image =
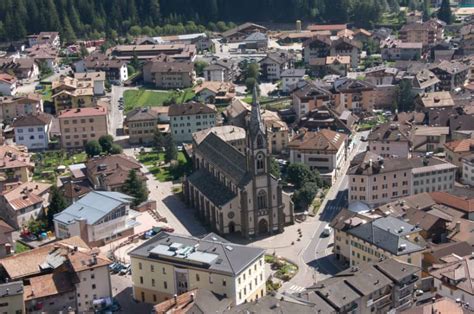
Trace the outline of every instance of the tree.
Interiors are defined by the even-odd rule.
[[[257,82],[255,78],[247,78],[245,81],[245,85],[248,92],[251,92],[256,84],[257,84]]]
[[[425,21],[429,20],[431,16],[430,9],[430,1],[428,0],[423,0],[423,16],[422,14],[423,21]]]
[[[308,165],[301,163],[293,163],[288,166],[287,173],[287,181],[295,185],[295,189],[300,189],[305,183],[309,182],[313,182],[320,186],[322,185],[322,182],[318,172],[311,170]]]
[[[308,208],[312,203],[316,195],[318,189],[318,185],[314,182],[305,182],[304,185],[293,194],[292,199],[295,205],[296,209],[301,210],[307,210]]]
[[[451,24],[453,20],[453,16],[452,14],[449,0],[442,0],[440,8],[437,15],[439,19],[443,21],[447,24]]]
[[[113,143],[109,151],[110,154],[121,154],[123,152],[123,148],[119,144]]]
[[[100,144],[97,140],[91,140],[93,141],[89,141],[85,146],[85,150],[86,154],[90,157],[96,156],[101,154],[102,150],[102,148]]]
[[[156,151],[161,152],[164,147],[165,143],[165,137],[157,127],[154,131],[153,136],[153,144]]]
[[[136,170],[132,169],[129,173],[127,178],[123,186],[122,191],[126,194],[134,197],[132,204],[135,207],[142,203],[146,201],[148,197],[148,191],[146,187],[145,183],[142,179],[138,177]]]
[[[412,111],[414,109],[414,105],[411,82],[408,80],[402,80],[399,84],[397,88],[397,98],[398,110],[402,112]]]
[[[252,62],[248,64],[245,71],[245,77],[246,79],[251,78],[255,78],[253,79],[258,80],[260,72],[260,69],[258,64],[254,62]]]
[[[135,25],[131,27],[130,26],[129,34],[135,37],[139,36],[142,32],[142,30],[140,26],[136,25]]]
[[[54,215],[61,212],[67,207],[67,203],[65,198],[64,197],[64,196],[57,187],[58,186],[54,185],[51,188],[50,192],[51,198],[50,203],[48,207],[47,216],[48,225],[50,228],[54,225],[53,218],[54,220]]]
[[[47,230],[48,226],[48,222],[46,220],[42,219],[33,219],[33,217],[31,217],[27,224],[28,231],[35,235],[37,235]]]
[[[168,162],[172,161],[177,159],[178,152],[174,141],[171,135],[169,134],[167,135],[166,135],[164,139],[165,157],[165,161]]]
[[[271,158],[270,169],[270,174],[274,176],[276,178],[280,178],[281,175],[280,166],[276,159],[273,157]]]
[[[99,139],[99,143],[101,147],[101,150],[106,153],[110,153],[110,151],[112,147],[114,139],[113,138],[111,135],[102,135]]]
[[[204,61],[200,60],[199,60],[195,62],[195,65],[194,65],[197,76],[198,76],[202,77],[204,74],[204,67],[205,69],[208,65],[208,63]]]

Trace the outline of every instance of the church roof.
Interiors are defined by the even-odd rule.
[[[188,181],[200,191],[207,198],[214,204],[218,206],[224,205],[237,196],[234,193],[226,187],[207,171],[203,169],[196,171],[188,177]]]
[[[266,131],[261,115],[260,105],[257,99],[257,94],[256,85],[254,85],[253,94],[253,98],[251,112],[250,121],[249,125],[250,137],[255,140],[256,135],[260,133],[261,134],[266,134]]]

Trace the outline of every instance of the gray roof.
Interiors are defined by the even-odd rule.
[[[416,274],[421,269],[411,264],[401,262],[394,259],[388,259],[378,263],[374,266],[385,275],[391,279],[396,282],[400,282],[401,281],[409,276]]]
[[[378,247],[395,255],[403,255],[414,252],[419,251],[424,249],[424,246],[407,240],[405,236],[417,232],[421,231],[421,229],[395,217],[387,216],[378,219],[365,224],[360,225],[347,231],[350,234]]]
[[[164,232],[160,232],[154,237],[139,246],[129,253],[130,256],[152,260],[166,261],[195,268],[203,268],[213,272],[230,274],[235,276],[239,274],[264,254],[265,250],[258,248],[245,246],[231,243],[223,239],[212,233],[203,238],[199,238],[183,235],[171,234]]]
[[[15,282],[11,282],[0,284],[0,297],[4,297],[8,295],[14,295],[23,294],[23,285],[22,281],[13,281]]]
[[[267,36],[263,33],[259,32],[255,32],[246,37],[244,41],[265,41],[267,40]]]
[[[222,313],[246,314],[250,313],[269,314],[279,313],[282,314],[297,314],[330,313],[336,313],[334,309],[324,302],[319,307],[319,303],[315,305],[288,299],[282,300],[268,295],[258,299],[258,301],[244,303],[226,310]]]
[[[199,190],[206,197],[214,204],[218,206],[224,205],[236,197],[237,195],[235,194],[220,182],[212,175],[205,170],[200,169],[196,171],[187,178],[189,182]]]
[[[95,223],[115,209],[122,205],[130,203],[133,198],[132,197],[119,192],[97,191],[92,191],[71,205],[60,213],[55,215],[54,220],[66,224],[74,223],[74,221],[83,219],[87,220],[87,224],[91,225]]]

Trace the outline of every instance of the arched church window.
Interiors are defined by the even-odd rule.
[[[264,148],[264,141],[263,136],[259,135],[257,138],[257,148]]]
[[[267,208],[267,195],[265,191],[264,190],[260,190],[257,195],[257,203],[258,209],[263,209]]]
[[[258,172],[259,171],[264,171],[265,167],[265,159],[263,154],[258,154],[256,160],[256,164]]]

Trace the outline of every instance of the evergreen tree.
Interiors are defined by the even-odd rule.
[[[136,170],[132,169],[129,173],[122,190],[127,195],[134,197],[132,204],[135,207],[142,203],[146,201],[148,197],[148,191],[146,187],[145,182],[138,177]]]
[[[165,156],[165,161],[168,162],[173,161],[171,160],[176,160],[177,158],[178,153],[176,145],[171,135],[169,134],[167,135],[166,135],[164,140]]]
[[[400,112],[404,112],[411,111],[414,109],[414,105],[411,82],[407,80],[402,80],[397,88],[397,99],[398,109]]]
[[[429,20],[431,15],[430,10],[430,1],[428,0],[423,0],[423,21],[425,21]]]
[[[51,186],[50,195],[50,203],[48,207],[47,216],[48,223],[49,227],[55,226],[54,225],[54,215],[61,212],[67,207],[67,203],[65,198],[64,197],[64,196],[59,190],[56,185]]]
[[[73,29],[68,17],[66,15],[64,18],[62,31],[61,38],[64,43],[74,43],[76,40],[76,35]]]
[[[161,152],[163,150],[165,143],[165,137],[157,127],[154,131],[153,136],[153,142],[154,148],[157,152]]]
[[[451,24],[453,20],[453,16],[452,14],[450,5],[449,0],[442,0],[442,2],[439,10],[437,15],[439,19],[443,21],[448,24]]]

